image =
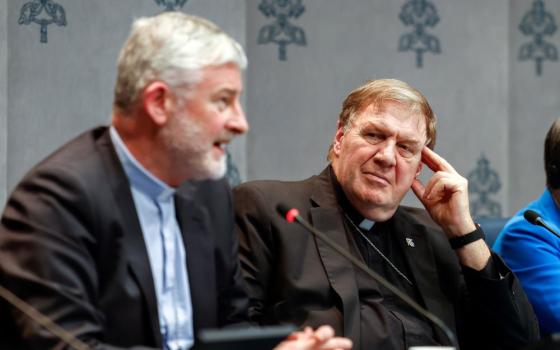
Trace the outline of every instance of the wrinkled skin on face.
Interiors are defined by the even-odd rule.
[[[402,199],[411,186],[415,178],[422,168],[421,153],[427,139],[425,116],[397,102],[388,101],[381,108],[367,107],[359,112],[347,127],[339,126],[334,139],[332,165],[336,176],[345,194],[354,207],[364,216],[375,221],[385,221],[393,215]]]

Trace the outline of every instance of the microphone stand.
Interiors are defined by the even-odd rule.
[[[7,289],[0,285],[0,297],[6,300],[10,304],[17,308],[31,319],[43,327],[70,346],[77,350],[90,350],[89,346],[61,327],[59,326],[46,316],[18,297]]]
[[[544,228],[556,236],[560,238],[560,234],[551,228],[542,218],[538,213],[532,210],[526,210],[524,213],[524,218],[529,222],[534,225],[540,226]]]
[[[458,343],[456,337],[448,326],[439,318],[425,309],[407,295],[403,293],[396,287],[379,274],[369,268],[367,265],[345,250],[323,233],[313,227],[301,217],[296,209],[291,209],[280,203],[277,207],[277,211],[289,222],[297,221],[303,227],[347,259],[353,264],[376,281],[396,295],[408,305],[420,314],[429,320],[443,331],[450,342],[455,349],[459,349]]]

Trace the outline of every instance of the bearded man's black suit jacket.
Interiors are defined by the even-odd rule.
[[[144,240],[127,178],[111,143],[108,127],[101,127],[79,136],[32,169],[16,188],[8,200],[0,225],[0,282],[54,321],[96,348],[111,349],[136,346],[162,347],[154,283]],[[237,239],[233,234],[233,213],[229,188],[224,181],[206,181],[183,185],[175,195],[177,215],[187,254],[187,266],[192,299],[194,330],[209,327],[217,327],[244,320],[246,315],[246,297],[242,288],[237,257]],[[4,304],[0,308],[0,349],[47,349],[57,346],[56,338],[15,309]]]
[[[356,350],[371,348],[371,344],[360,344],[360,309],[363,305],[359,299],[355,270],[349,261],[295,223],[287,223],[274,209],[279,202],[299,209],[301,216],[348,251],[352,249],[346,231],[345,219],[331,179],[334,174],[328,168],[319,175],[299,182],[257,181],[243,184],[234,190],[236,226],[240,239],[241,264],[250,299],[249,316],[251,320],[264,324],[287,322],[317,327],[322,324],[331,324],[338,335],[343,335],[352,339]],[[498,257],[493,254],[493,260],[504,274],[502,279],[481,278],[474,270],[464,271],[442,230],[430,219],[425,210],[414,208],[400,207],[391,220],[392,234],[396,234],[420,297],[419,302],[457,332],[462,349],[514,349],[538,340],[538,326],[532,309],[517,279]],[[445,344],[447,340],[440,330],[434,329],[437,340]]]

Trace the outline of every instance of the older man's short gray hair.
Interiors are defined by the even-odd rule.
[[[158,80],[164,82],[174,89],[188,87],[198,81],[201,69],[207,66],[224,64],[230,62],[236,63],[243,70],[247,64],[247,58],[240,44],[224,32],[215,24],[202,18],[178,12],[165,12],[154,17],[140,18],[133,23],[131,32],[120,53],[117,65],[117,78],[115,88],[114,107],[126,112],[136,101],[140,93],[150,82]]]

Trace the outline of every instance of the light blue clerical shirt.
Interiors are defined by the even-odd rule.
[[[175,189],[170,187],[157,178],[141,165],[128,150],[115,129],[111,126],[110,131],[111,138],[120,161],[129,180],[132,194],[148,253],[151,269],[155,284],[160,327],[164,348],[168,350],[181,350],[190,348],[193,344],[193,326],[191,297],[186,264],[186,253],[176,215],[174,200]]]

